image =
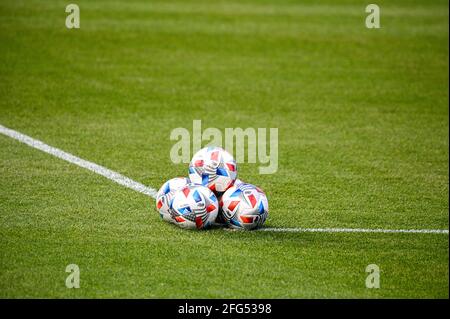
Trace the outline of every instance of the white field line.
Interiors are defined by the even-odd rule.
[[[95,173],[103,176],[119,184],[149,196],[156,198],[157,191],[154,189],[146,186],[116,172],[94,163],[80,158],[54,147],[48,145],[38,140],[32,138],[19,132],[12,130],[0,125],[0,133],[5,135],[39,150],[81,167],[85,168]]]
[[[439,234],[449,234],[449,230],[441,229],[372,229],[350,228],[262,228],[258,231],[281,232],[292,232],[325,233],[402,233]]]
[[[89,170],[95,173],[103,176],[119,184],[149,196],[156,198],[157,191],[150,187],[148,187],[129,178],[95,163],[85,160],[35,139],[16,131],[0,125],[0,133],[32,147],[71,163]],[[331,233],[410,233],[433,234],[449,234],[449,230],[435,229],[368,229],[346,228],[263,228],[258,231],[273,232],[308,232]]]

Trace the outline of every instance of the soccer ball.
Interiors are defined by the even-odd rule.
[[[185,186],[176,192],[171,203],[172,213],[173,213],[176,224],[183,228],[194,229],[200,229],[209,227],[215,220],[218,214],[219,204],[215,194],[208,188],[201,185],[191,183]]]
[[[192,159],[189,166],[189,177],[191,182],[205,186],[217,193],[225,192],[234,182],[237,176],[237,166],[233,157],[226,151],[219,147],[206,147],[197,152]]]
[[[262,226],[268,215],[268,210],[269,210],[267,197],[262,190],[255,186],[250,184],[242,183],[241,185],[230,187],[223,195],[221,199],[221,214],[227,225],[232,228],[239,229],[245,229],[250,230]]]
[[[169,180],[162,185],[157,194],[156,199],[156,207],[161,217],[165,221],[170,222],[174,222],[170,209],[170,203],[176,191],[186,186],[190,182],[188,178],[181,177],[177,177]]]

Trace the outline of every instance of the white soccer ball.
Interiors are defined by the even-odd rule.
[[[189,166],[189,177],[191,182],[205,186],[217,193],[225,192],[228,188],[232,186],[237,176],[237,166],[233,156],[223,149],[219,147],[206,147],[197,152],[192,159]]]
[[[255,229],[263,225],[267,218],[269,210],[267,197],[261,189],[251,184],[243,183],[239,185],[230,187],[223,195],[221,199],[221,216],[229,227],[237,229],[246,229],[248,230]]]
[[[176,192],[171,203],[171,207],[176,224],[183,228],[192,229],[201,229],[209,227],[215,220],[218,214],[219,208],[219,203],[214,193],[208,188],[201,185],[191,183],[185,186]]]
[[[176,191],[184,187],[190,182],[188,178],[182,177],[178,177],[169,180],[162,185],[157,194],[156,199],[156,207],[161,217],[164,221],[171,222],[175,222],[172,215],[170,207],[170,203]]]

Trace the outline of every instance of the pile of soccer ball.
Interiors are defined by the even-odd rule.
[[[158,192],[156,200],[156,207],[163,220],[173,223],[183,228],[196,229],[203,229],[215,225],[222,225],[237,229],[254,229],[261,226],[265,221],[268,215],[268,204],[267,197],[261,189],[253,185],[245,183],[237,179],[237,166],[233,157],[226,151],[218,147],[206,147],[197,152],[192,159],[189,166],[189,178],[181,177],[171,179],[163,184]]]

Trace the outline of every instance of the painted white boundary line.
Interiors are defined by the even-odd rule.
[[[322,233],[411,233],[434,234],[449,234],[449,230],[431,229],[372,229],[350,228],[262,228],[258,231],[279,232],[304,232],[315,233],[313,232]]]
[[[32,147],[71,163],[89,170],[95,173],[103,176],[119,184],[149,196],[156,198],[157,190],[146,186],[116,172],[94,163],[80,158],[44,143],[14,130],[5,127],[0,124],[0,133]],[[258,231],[275,232],[304,232],[337,233],[416,233],[449,234],[449,230],[429,229],[367,229],[345,228],[263,228]]]
[[[157,191],[154,189],[146,186],[116,172],[94,163],[80,158],[54,147],[48,145],[40,141],[23,134],[0,125],[0,133],[10,137],[25,144],[66,161],[89,170],[105,177],[119,184],[149,196],[156,198]]]

